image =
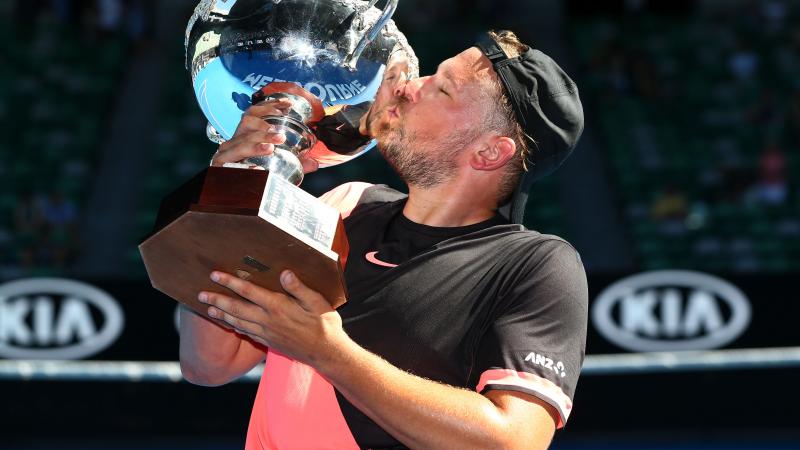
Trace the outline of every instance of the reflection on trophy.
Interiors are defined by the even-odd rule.
[[[139,247],[153,287],[203,314],[206,308],[195,299],[199,290],[220,291],[208,278],[212,270],[222,270],[280,292],[279,273],[291,268],[308,286],[324,295],[335,308],[345,302],[347,294],[342,274],[349,247],[339,212],[297,187],[304,177],[299,155],[315,159],[321,168],[349,161],[375,146],[373,141],[358,134],[358,121],[375,95],[391,55],[398,51],[403,53],[411,74],[416,72],[416,59],[405,39],[390,20],[399,0],[389,0],[382,11],[374,7],[375,1],[338,0],[202,0],[191,19],[186,32],[186,59],[199,105],[208,119],[207,134],[212,141],[219,143],[231,138],[245,110],[259,102],[287,97],[292,105],[287,114],[264,117],[274,132],[284,133],[286,142],[276,145],[271,155],[254,157],[223,167],[209,167],[168,195],[162,202],[153,232]]]

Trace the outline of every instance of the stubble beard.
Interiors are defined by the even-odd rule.
[[[417,133],[407,130],[403,119],[390,124],[388,120],[380,121],[380,116],[384,115],[387,108],[375,115],[370,111],[367,117],[367,125],[371,135],[377,139],[377,147],[385,159],[407,185],[422,188],[432,188],[448,181],[456,175],[458,167],[457,155],[476,137],[476,133],[452,130],[446,135],[442,136],[446,131],[436,136],[438,142],[432,142],[433,139],[420,137]],[[398,100],[397,107],[401,107],[406,100],[402,98]]]
[[[438,186],[450,180],[455,177],[458,169],[457,157],[462,150],[469,142],[463,135],[453,132],[435,144],[426,139],[420,139],[414,132],[408,132],[401,124],[385,133],[386,138],[378,141],[378,149],[390,165],[407,185],[426,189]]]

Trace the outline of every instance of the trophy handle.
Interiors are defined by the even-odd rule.
[[[353,51],[345,60],[344,65],[351,70],[355,70],[357,61],[367,45],[373,41],[377,36],[379,32],[392,17],[400,0],[388,0],[379,19],[364,33]],[[378,0],[371,0],[366,10],[375,4]]]

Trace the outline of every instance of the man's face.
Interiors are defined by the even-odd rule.
[[[379,149],[387,160],[407,183],[423,187],[432,187],[454,177],[459,165],[459,157],[480,133],[486,100],[482,94],[483,80],[492,69],[490,63],[477,48],[472,48],[442,62],[434,75],[406,81],[402,64],[389,67],[372,107],[365,121],[366,130],[377,139]]]
[[[409,65],[407,57],[404,52],[396,52],[391,57],[384,72],[382,80],[372,105],[366,115],[361,119],[360,132],[365,135],[375,137],[388,126],[387,115],[387,110],[394,107],[397,103],[396,90],[402,88],[408,80],[408,67]]]

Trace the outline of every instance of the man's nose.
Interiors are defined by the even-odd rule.
[[[407,83],[408,79],[406,72],[401,71],[394,82],[394,84],[392,92],[395,97],[398,97],[403,95],[406,83]]]
[[[398,97],[403,97],[412,102],[416,102],[419,98],[420,88],[423,82],[423,78],[418,78],[410,80],[407,80],[403,75],[396,86],[393,94]]]

